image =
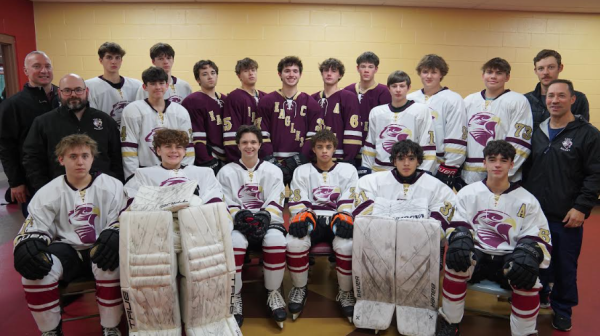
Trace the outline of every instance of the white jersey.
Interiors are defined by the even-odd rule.
[[[186,155],[182,162],[185,165],[192,165],[194,160],[194,150],[192,142],[192,131],[190,118],[186,109],[178,104],[165,101],[165,110],[161,113],[157,112],[146,100],[139,100],[128,105],[123,111],[121,127],[121,142],[124,172],[126,180],[134,173],[137,168],[160,165],[160,161],[156,154],[152,143],[154,134],[158,130],[164,128],[175,129],[187,132],[190,137],[190,142],[186,150]]]
[[[487,186],[484,181],[478,181],[461,189],[457,196],[458,200],[454,217],[448,234],[458,226],[464,226],[470,228],[474,234],[476,248],[488,254],[495,255],[506,255],[513,251],[519,240],[527,238],[537,241],[544,253],[544,260],[541,265],[542,269],[548,267],[550,260],[551,241],[548,222],[542,211],[538,200],[529,192],[515,183],[500,195],[494,194]]]
[[[182,79],[178,78],[172,75],[168,84],[168,88],[163,97],[166,100],[176,103],[181,104],[185,98],[193,92],[191,86],[187,82]],[[141,86],[137,92],[136,100],[142,100],[148,98],[148,93]]]
[[[429,107],[433,118],[433,122],[436,147],[436,155],[437,159],[432,172],[436,172],[440,164],[457,168],[461,167],[466,158],[467,138],[467,123],[465,106],[462,97],[458,94],[445,87],[443,89],[430,96],[425,95],[423,90],[416,91],[408,95],[407,98],[416,102],[425,104]]]
[[[226,203],[233,218],[239,210],[245,209],[254,212],[261,210],[267,210],[271,215],[271,223],[283,224],[283,211],[285,196],[285,188],[283,184],[283,175],[280,169],[271,163],[259,160],[254,168],[247,168],[240,162],[233,162],[226,165],[221,169],[217,175],[217,179],[223,188]]]
[[[292,216],[306,208],[312,209],[317,215],[330,216],[337,212],[345,211],[351,213],[353,200],[350,196],[355,191],[358,181],[358,175],[354,166],[350,164],[338,162],[328,171],[324,171],[318,168],[315,164],[311,163],[304,164],[297,168],[294,172],[290,187],[291,193],[289,200],[289,209]]]
[[[89,99],[90,107],[100,110],[110,115],[116,121],[118,126],[120,126],[123,109],[130,103],[136,100],[136,95],[142,84],[139,80],[125,77],[120,77],[122,81],[118,84],[111,83],[99,76],[85,81],[86,86],[89,88]]]
[[[124,188],[126,195],[130,198],[134,198],[141,186],[167,186],[190,181],[197,181],[197,188],[195,193],[201,200],[201,204],[206,204],[218,202],[223,202],[223,192],[221,186],[218,182],[211,168],[192,166],[183,166],[178,169],[167,169],[160,166],[156,166],[136,169],[135,173],[131,179],[125,184]]]
[[[403,107],[392,111],[389,104],[377,106],[371,110],[369,117],[368,134],[365,140],[365,145],[362,152],[362,165],[375,171],[388,171],[393,169],[394,167],[390,161],[390,156],[392,147],[396,142],[407,139],[417,142],[423,148],[424,154],[424,160],[420,168],[427,171],[432,171],[435,160],[435,149],[436,151],[434,132],[432,117],[429,108],[423,104],[408,101]]]
[[[405,218],[422,219],[433,218],[440,221],[442,230],[446,230],[450,224],[456,203],[456,195],[448,186],[429,174],[419,170],[411,181],[401,177],[396,169],[391,171],[375,173],[363,177],[359,180],[357,189],[354,195],[354,215],[371,215],[386,216],[398,219]]]
[[[483,162],[483,150],[488,142],[492,140],[505,140],[513,145],[517,151],[514,160],[514,166],[509,173],[510,181],[517,182],[521,180],[521,166],[530,154],[533,121],[531,109],[529,102],[523,95],[509,90],[492,100],[485,100],[485,91],[470,94],[465,100],[465,104],[467,111],[467,126],[468,130],[467,149],[467,157],[462,172],[462,178],[468,184],[483,180],[487,175]]]
[[[35,194],[28,206],[29,214],[14,242],[15,248],[21,240],[35,237],[45,240],[48,244],[55,242],[65,243],[77,250],[89,249],[95,242],[100,233],[106,229],[119,230],[118,216],[125,206],[125,200],[122,183],[116,179],[105,174],[94,174],[88,186],[80,190],[75,189],[66,179],[66,175],[58,176],[43,187]]]

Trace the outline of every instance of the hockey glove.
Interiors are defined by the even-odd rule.
[[[296,168],[301,165],[309,162],[305,156],[301,154],[295,154],[294,156],[286,158],[279,163],[279,166],[282,171],[283,175],[284,185],[288,185],[292,182],[293,174]]]
[[[447,166],[443,164],[442,163],[439,167],[437,172],[435,176],[437,179],[444,183],[451,188],[454,186],[455,177],[457,177],[457,174],[459,169],[454,167]]]
[[[332,218],[330,224],[334,234],[340,238],[349,239],[353,238],[353,217],[346,213],[336,213]]]
[[[101,232],[95,243],[90,251],[90,257],[91,261],[104,271],[114,271],[119,265],[119,231],[111,229],[108,229]]]
[[[471,265],[472,267],[472,256],[475,250],[474,247],[474,243],[472,235],[469,229],[465,227],[459,227],[449,236],[448,249],[446,255],[446,264],[449,268],[459,272],[466,272]]]
[[[454,179],[453,187],[457,192],[461,190],[464,187],[468,185],[461,177],[457,175]]]
[[[211,160],[201,163],[199,166],[211,168],[214,171],[215,177],[219,171],[223,166],[223,164],[219,159],[215,158],[211,159]]]
[[[270,225],[271,219],[271,215],[268,211],[264,210],[257,211],[254,215],[255,220],[259,222],[262,227],[266,228]]]
[[[361,166],[357,168],[358,177],[361,178],[364,176],[368,175],[372,173],[372,170],[369,168],[362,166]]]
[[[289,227],[289,234],[293,236],[298,238],[302,238],[308,235],[309,231],[315,228],[316,224],[316,216],[313,211],[309,210],[305,210],[298,213],[292,218],[291,223]]]
[[[511,285],[517,288],[529,290],[535,285],[539,274],[539,264],[544,260],[543,252],[538,243],[530,239],[523,239],[518,242],[512,254],[507,257],[505,265],[504,263],[505,275]]]
[[[234,229],[245,235],[252,227],[255,221],[254,215],[251,211],[247,210],[240,210],[235,214],[234,219]]]
[[[31,280],[39,280],[45,277],[51,270],[53,263],[52,258],[49,252],[47,243],[43,239],[32,238],[21,241],[16,247],[14,251],[14,268],[25,278]]]

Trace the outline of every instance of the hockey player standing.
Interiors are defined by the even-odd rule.
[[[467,127],[468,131],[467,144],[467,157],[465,161],[460,179],[456,179],[455,187],[458,191],[466,184],[470,184],[484,179],[487,171],[483,165],[484,158],[482,156],[483,149],[490,140],[506,140],[516,148],[516,155],[513,166],[509,174],[510,182],[517,182],[521,180],[521,166],[530,153],[532,132],[532,115],[530,106],[526,98],[521,94],[505,89],[505,84],[509,81],[511,68],[509,63],[501,58],[493,58],[482,66],[482,78],[486,89],[472,94],[465,98],[465,104],[467,112]]]
[[[23,276],[22,281],[27,303],[42,335],[62,335],[58,282],[68,283],[81,276],[92,275],[96,280],[96,300],[98,304],[103,335],[121,336],[118,327],[123,310],[120,288],[119,271],[119,228],[118,217],[125,204],[122,183],[106,174],[89,174],[95,156],[98,152],[95,141],[83,134],[76,134],[65,137],[56,147],[56,155],[61,165],[65,167],[66,174],[55,178],[36,193],[28,207],[29,214],[14,242],[14,267]]]
[[[387,83],[392,99],[391,103],[375,107],[371,112],[369,118],[369,128],[362,152],[362,165],[374,171],[385,171],[393,170],[394,164],[389,160],[392,148],[396,142],[407,139],[417,142],[422,148],[424,155],[420,168],[426,171],[432,171],[434,165],[436,149],[432,116],[430,110],[426,105],[407,99],[407,94],[410,89],[411,83],[410,77],[404,71],[396,71],[389,75]]]
[[[516,151],[513,145],[503,140],[489,141],[484,149],[484,166],[487,171],[487,178],[473,183],[461,189],[457,196],[458,201],[454,217],[451,222],[451,227],[446,232],[448,241],[440,321],[436,335],[441,336],[459,336],[459,324],[463,316],[467,286],[467,282],[474,283],[487,279],[497,282],[504,288],[512,290],[512,311],[510,319],[511,333],[516,336],[536,335],[536,320],[539,310],[539,292],[541,285],[538,277],[540,268],[547,268],[550,261],[551,244],[547,221],[536,198],[518,184],[509,181],[509,174],[513,167]]]
[[[320,104],[323,115],[325,127],[333,132],[338,139],[336,149],[334,155],[334,159],[338,161],[343,161],[354,165],[356,156],[358,155],[362,146],[362,129],[360,125],[360,112],[358,102],[353,94],[346,90],[339,89],[338,84],[344,75],[345,71],[344,65],[340,60],[333,58],[329,58],[319,65],[319,70],[323,80],[324,86],[323,90],[312,95],[312,98]]]
[[[185,81],[172,75],[172,68],[174,64],[175,52],[173,48],[168,44],[160,42],[153,45],[150,49],[150,56],[153,65],[164,70],[168,74],[167,89],[164,93],[164,99],[180,104],[185,98],[193,92],[191,86]],[[148,93],[145,89],[141,88],[138,91],[136,96],[137,100],[148,98]]]
[[[293,286],[289,294],[288,307],[294,321],[304,308],[308,293],[307,289],[309,261],[308,251],[312,245],[322,242],[332,244],[336,257],[336,266],[339,290],[336,300],[339,301],[344,315],[351,321],[355,302],[352,286],[352,248],[353,218],[351,214],[353,200],[350,196],[354,193],[358,180],[357,170],[351,164],[333,161],[338,139],[330,130],[321,130],[311,139],[312,149],[316,157],[316,163],[307,163],[297,168],[290,186],[291,192],[289,207],[292,217],[287,238],[287,262]]]
[[[263,254],[263,262],[264,282],[268,293],[267,304],[275,321],[282,328],[287,315],[281,287],[285,270],[286,230],[283,225],[283,208],[285,199],[283,177],[280,169],[268,162],[259,159],[258,154],[263,141],[260,129],[253,125],[242,125],[236,133],[236,141],[242,156],[239,162],[233,162],[228,164],[220,170],[217,177],[225,193],[225,201],[234,220],[234,229],[232,233],[232,241],[235,257],[236,271],[233,310],[234,316],[240,327],[243,323],[242,300],[241,294],[242,282],[241,273],[247,248],[262,250]]]
[[[463,99],[460,95],[441,85],[441,81],[448,74],[449,68],[444,59],[438,55],[430,54],[424,56],[417,65],[416,70],[421,79],[424,88],[408,95],[406,99],[425,104],[430,108],[432,114],[436,147],[436,161],[432,170],[437,178],[452,188],[454,184],[454,180],[458,175],[459,169],[465,160],[467,140],[466,113]]]
[[[239,160],[241,156],[235,140],[237,129],[242,125],[253,125],[255,120],[259,101],[266,93],[257,89],[256,88],[258,64],[255,60],[249,58],[245,58],[241,60],[238,60],[235,67],[235,71],[241,83],[241,88],[238,88],[229,93],[223,112],[223,142],[228,162],[235,162]]]
[[[86,80],[85,83],[89,90],[89,99],[90,107],[100,110],[110,115],[116,122],[119,128],[121,119],[123,109],[131,102],[136,101],[136,95],[142,84],[139,80],[131,78],[120,76],[119,72],[126,52],[121,47],[119,44],[112,42],[105,42],[98,49],[99,62],[103,67],[103,75]]]
[[[316,101],[306,93],[298,91],[297,85],[302,75],[303,67],[301,60],[295,56],[286,56],[278,64],[278,74],[282,82],[282,89],[269,93],[260,100],[258,107],[258,116],[254,123],[262,130],[264,141],[261,150],[261,157],[268,161],[278,161],[283,172],[285,185],[289,184],[292,178],[293,170],[299,165],[307,162],[307,158],[311,156],[309,139],[323,127],[323,114],[320,107]]]
[[[168,75],[162,68],[150,67],[142,73],[143,89],[148,92],[148,98],[131,103],[123,110],[121,129],[121,142],[124,172],[126,180],[134,173],[137,168],[156,165],[160,163],[156,155],[153,143],[153,135],[158,129],[169,128],[187,131],[190,135],[190,142],[183,163],[187,165],[192,165],[194,161],[194,150],[191,140],[192,130],[190,116],[185,108],[164,98],[164,93],[167,89]]]
[[[198,166],[203,166],[212,168],[216,174],[226,161],[225,152],[223,148],[222,113],[224,107],[226,96],[216,91],[219,70],[216,64],[210,60],[201,60],[194,65],[193,72],[196,79],[201,88],[201,90],[190,95],[183,100],[182,105],[189,112],[192,125],[195,156],[194,164]]]

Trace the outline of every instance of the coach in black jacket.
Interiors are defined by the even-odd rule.
[[[583,233],[583,223],[597,202],[600,190],[600,131],[579,116],[574,116],[570,109],[576,98],[572,82],[558,79],[549,84],[546,100],[549,108],[550,118],[541,123],[538,130],[533,133],[530,161],[526,168],[525,188],[531,192],[539,201],[543,211],[549,222],[553,247],[549,281],[554,277],[554,285],[550,297],[551,305],[554,311],[553,325],[557,330],[567,331],[571,329],[572,307],[578,304],[578,296],[576,284],[577,262],[581,248]],[[548,284],[542,279],[546,288]]]
[[[23,161],[28,179],[35,192],[54,178],[65,173],[64,167],[60,165],[55,154],[55,147],[63,137],[73,134],[86,134],[98,143],[98,154],[93,163],[92,170],[106,173],[122,181],[124,180],[119,134],[118,128],[115,121],[106,113],[89,107],[88,100],[88,90],[83,79],[79,75],[71,74],[61,78],[59,85],[61,106],[35,119],[23,146],[24,156]]]

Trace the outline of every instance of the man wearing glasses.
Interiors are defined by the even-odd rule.
[[[70,74],[63,77],[59,83],[59,94],[61,106],[39,117],[34,120],[23,146],[23,162],[28,180],[35,192],[55,177],[65,173],[64,168],[58,163],[55,153],[55,147],[63,137],[73,134],[86,134],[98,143],[98,154],[92,165],[91,170],[108,174],[123,182],[124,178],[118,127],[116,123],[108,114],[90,107],[88,103],[88,90],[83,79],[75,74]]]

